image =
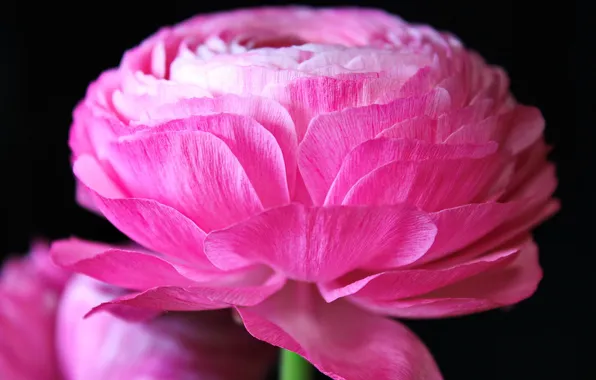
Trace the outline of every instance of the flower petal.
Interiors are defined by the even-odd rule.
[[[248,276],[243,280],[227,283],[223,282],[210,284],[210,286],[187,286],[183,287],[175,286],[157,287],[138,293],[123,296],[111,301],[103,303],[91,310],[88,315],[101,311],[108,311],[117,310],[122,306],[140,309],[159,311],[193,311],[222,309],[237,306],[253,306],[262,302],[283,287],[286,280],[283,276],[276,274],[269,274],[256,281]]]
[[[520,252],[515,260],[506,266],[498,266],[493,269],[429,293],[408,299],[377,302],[369,300],[362,300],[355,296],[351,298],[361,306],[378,313],[407,318],[431,318],[456,316],[474,313],[517,303],[531,296],[535,291],[542,277],[542,272],[538,260],[538,251],[537,246],[529,240],[520,246]]]
[[[412,162],[395,161],[374,170],[362,178],[349,190],[344,199],[343,204],[349,205],[372,204],[397,204],[405,202],[418,207],[426,211],[435,211],[477,201],[484,201],[493,185],[494,179],[502,171],[503,161],[497,153],[483,158],[473,159],[469,158],[440,160],[428,160]]]
[[[273,98],[287,108],[295,121],[298,139],[300,142],[307,131],[310,121],[317,115],[341,110],[351,107],[360,107],[365,105],[386,103],[399,97],[399,89],[402,83],[400,79],[384,78],[379,78],[366,73],[360,74],[348,74],[344,77],[333,78],[325,76],[297,78],[288,83],[276,82],[265,91],[266,96]]]
[[[202,246],[205,235],[194,223],[175,209],[149,199],[119,198],[124,195],[103,172],[96,160],[89,156],[82,156],[76,161],[73,169],[79,180],[92,192],[94,203],[105,217],[121,231],[138,243],[155,251],[174,257],[202,268],[213,268],[202,252]]]
[[[302,284],[291,284],[284,290],[258,306],[238,309],[245,326],[252,335],[271,344],[293,351],[304,357],[325,374],[336,380],[359,379],[434,380],[443,379],[431,355],[421,341],[403,325],[398,322],[372,315],[342,300],[329,304],[325,303],[315,291]]]
[[[60,265],[110,284],[129,289],[142,290],[159,286],[188,286],[193,285],[194,281],[180,273],[174,266],[162,258],[142,252],[114,248],[108,245],[89,242],[76,239],[70,239],[54,242],[51,249],[55,262]],[[215,267],[211,276],[216,276]]]
[[[427,216],[417,210],[401,206],[383,207],[342,207],[308,208],[296,203],[287,206],[270,210],[239,224],[209,234],[205,243],[205,253],[214,264],[224,270],[236,269],[258,262],[267,264],[291,278],[306,281],[329,281],[362,265],[373,267],[386,267],[406,265],[418,259],[432,243],[436,230]]]
[[[264,207],[269,208],[289,203],[289,193],[284,161],[280,148],[272,134],[253,119],[239,115],[223,113],[204,116],[192,116],[188,118],[170,121],[147,130],[151,133],[157,132],[188,131],[198,131],[210,133],[214,135],[225,143],[242,166],[253,187],[259,196]]]
[[[489,143],[482,145],[463,145],[453,146],[441,144],[433,144],[420,141],[403,139],[373,139],[360,144],[347,155],[337,175],[325,200],[325,205],[341,204],[346,194],[357,181],[377,168],[395,161],[412,161],[440,159],[477,158],[486,156],[495,152],[497,148],[496,143]]]
[[[110,159],[115,171],[125,186],[134,197],[151,199],[174,208],[192,220],[205,231],[220,228],[244,219],[262,210],[262,205],[242,165],[223,141],[212,134],[198,131],[178,131],[134,136],[121,140],[111,146]]]
[[[515,247],[502,249],[477,259],[462,263],[451,263],[448,259],[443,262],[435,263],[421,268],[403,269],[371,274],[354,272],[327,284],[323,284],[320,289],[326,301],[331,302],[341,297],[354,294],[360,299],[369,299],[375,302],[381,302],[417,296],[462,280],[496,267],[501,267],[511,262],[518,254],[520,248]]]
[[[192,116],[219,113],[231,113],[245,115],[253,119],[270,132],[275,138],[283,154],[289,187],[293,189],[296,173],[296,162],[297,140],[293,122],[287,111],[278,103],[272,100],[256,96],[242,97],[230,94],[226,94],[215,98],[202,98],[182,99],[173,103],[162,104],[158,107],[145,109],[145,114],[140,118],[140,123],[151,125],[169,120],[187,118]]]
[[[501,203],[491,202],[486,203],[470,204],[457,207],[446,209],[429,214],[436,226],[438,231],[433,245],[421,260],[417,262],[419,264],[438,259],[457,250],[465,247],[481,238],[512,217],[519,214],[517,211],[523,206],[518,202]]]
[[[445,111],[449,102],[448,94],[439,89],[421,97],[415,97],[396,100],[388,104],[351,108],[336,112],[320,115],[313,119],[305,136],[299,147],[298,160],[299,167],[311,196],[316,204],[322,204],[329,189],[345,158],[351,150],[360,144],[375,137],[385,129],[403,120],[422,115],[435,117]]]

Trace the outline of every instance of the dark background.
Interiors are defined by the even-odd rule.
[[[521,102],[535,105],[542,110],[547,121],[546,139],[556,147],[551,158],[557,163],[560,183],[557,195],[563,202],[562,211],[536,231],[545,277],[536,295],[508,311],[498,310],[467,317],[444,320],[408,322],[433,352],[447,380],[518,379],[590,379],[584,357],[595,352],[591,337],[591,325],[594,321],[592,288],[593,223],[591,219],[593,189],[588,182],[594,173],[592,165],[595,96],[593,88],[592,33],[588,11],[580,11],[573,2],[558,2],[548,6],[545,2],[419,1],[386,2],[309,2],[316,5],[348,4],[381,7],[410,21],[429,23],[439,29],[450,30],[493,63],[504,66],[511,76],[512,91]],[[105,221],[78,207],[74,202],[74,186],[68,159],[67,136],[73,106],[83,96],[87,86],[101,71],[118,64],[122,53],[165,24],[178,22],[196,13],[259,4],[253,2],[235,3],[223,0],[205,6],[200,1],[122,2],[82,2],[67,4],[56,2],[0,4],[0,112],[1,226],[0,255],[26,251],[31,238],[41,236],[53,239],[74,235],[91,239],[116,241],[123,237]],[[582,339],[589,343],[580,349]],[[583,35],[585,42],[575,41]]]

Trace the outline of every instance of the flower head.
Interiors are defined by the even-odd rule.
[[[374,378],[425,378],[401,369],[424,363],[434,378],[439,375],[423,347],[400,325],[375,315],[424,318],[463,315],[515,303],[533,294],[542,275],[529,230],[557,210],[558,204],[551,199],[556,183],[553,165],[546,161],[548,149],[542,137],[544,122],[538,109],[518,104],[509,92],[508,77],[501,68],[490,66],[451,35],[413,24],[379,11],[360,9],[277,8],[273,7],[199,16],[172,28],[165,28],[125,54],[119,67],[102,74],[76,109],[70,142],[81,203],[103,215],[128,236],[157,254],[113,248],[75,240],[60,242],[54,248],[56,260],[66,266],[104,281],[138,291],[105,304],[99,308],[130,307],[149,310],[200,310],[236,307],[249,331],[258,338],[300,353],[333,378],[357,378],[372,367]],[[363,369],[342,354],[357,347],[359,356],[371,359]]]

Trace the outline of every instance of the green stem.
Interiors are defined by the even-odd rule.
[[[297,354],[287,350],[281,349],[279,380],[310,380],[312,377],[312,370],[310,363]]]

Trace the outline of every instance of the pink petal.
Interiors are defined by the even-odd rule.
[[[263,379],[275,358],[274,348],[253,338],[239,325],[234,323],[230,310],[194,313],[169,313],[135,323],[105,313],[96,315],[91,318],[83,318],[90,308],[113,297],[112,288],[84,276],[76,276],[70,283],[62,298],[58,317],[56,345],[64,379],[102,380],[111,379],[212,379],[225,380],[248,379]]]
[[[326,197],[325,205],[340,204],[351,187],[360,179],[377,168],[395,161],[409,161],[467,158],[478,158],[486,156],[495,152],[498,144],[490,143],[483,145],[470,145],[452,146],[440,144],[431,144],[420,141],[403,139],[373,139],[365,142],[353,149],[346,157]]]
[[[336,380],[359,379],[396,379],[403,380],[426,379],[443,379],[431,355],[421,341],[404,326],[397,322],[370,314],[341,300],[330,304],[325,303],[313,289],[303,284],[291,284],[283,291],[255,307],[238,309],[245,326],[252,335],[271,344],[296,352],[307,359],[322,372]]]
[[[55,326],[57,309],[62,290],[71,275],[53,264],[49,257],[47,245],[38,243],[33,245],[29,254],[24,257],[8,257],[2,264],[0,271],[0,379],[19,380],[40,379],[57,380],[61,379],[55,351]]]
[[[433,143],[437,141],[438,129],[436,120],[430,117],[423,115],[404,120],[397,123],[392,126],[381,131],[376,137],[381,137],[393,139],[405,139],[429,142]]]
[[[542,136],[544,129],[545,121],[541,113],[537,108],[519,105],[518,104],[512,113],[510,121],[512,127],[505,143],[507,148],[511,151],[512,154],[517,154],[531,145],[535,142]]]
[[[153,250],[206,269],[213,267],[202,252],[202,246],[205,235],[194,223],[179,212],[172,208],[149,199],[120,198],[122,193],[105,174],[97,162],[91,156],[82,156],[76,161],[73,169],[78,178],[88,189],[93,195],[94,203],[105,217],[121,231],[140,244]]]
[[[270,86],[266,95],[278,101],[287,108],[295,121],[298,138],[299,142],[304,136],[311,120],[318,115],[330,112],[339,111],[351,107],[359,107],[377,103],[386,103],[399,97],[399,91],[402,81],[398,79],[376,78],[366,73],[362,74],[352,74],[345,78],[315,77],[298,78],[289,83],[283,83]]]
[[[222,309],[237,306],[253,306],[259,304],[282,288],[286,281],[285,277],[277,274],[270,274],[256,279],[247,276],[243,279],[229,283],[222,280],[212,283],[208,286],[171,286],[157,287],[138,293],[123,296],[111,301],[103,303],[93,309],[88,315],[101,311],[119,310],[122,305],[133,308],[160,311],[193,311]]]
[[[437,142],[443,142],[454,132],[458,130],[465,125],[473,125],[478,124],[483,120],[490,116],[490,112],[493,106],[493,101],[489,100],[484,100],[474,104],[472,104],[466,107],[454,110],[451,112],[440,115],[437,121]]]
[[[205,115],[215,113],[231,113],[244,115],[252,118],[271,133],[275,138],[283,153],[289,188],[293,188],[296,169],[296,162],[297,140],[293,122],[287,111],[275,101],[260,97],[253,96],[249,97],[240,97],[235,95],[227,94],[214,98],[202,98],[182,99],[174,103],[162,104],[158,107],[145,109],[146,115],[142,117],[140,121],[145,124],[152,123],[159,123],[167,120],[182,119],[198,115]]]
[[[75,189],[75,195],[76,203],[81,206],[94,213],[101,216],[101,212],[95,203],[94,198],[93,192],[89,188],[84,185],[76,178]]]
[[[520,247],[521,250],[516,259],[507,266],[498,267],[427,294],[403,300],[376,302],[354,298],[354,301],[360,305],[378,313],[407,318],[431,318],[456,316],[474,313],[517,303],[531,296],[535,291],[542,277],[542,272],[538,260],[538,248],[530,239]]]
[[[535,168],[533,175],[527,178],[525,182],[520,184],[518,188],[508,194],[507,199],[527,202],[526,205],[534,205],[537,203],[543,202],[550,198],[554,192],[557,186],[556,168],[554,164],[544,161],[542,167]]]
[[[226,144],[242,166],[252,185],[259,195],[264,207],[268,208],[289,203],[289,194],[284,161],[280,148],[272,134],[251,118],[233,114],[221,113],[205,116],[192,116],[188,118],[171,121],[153,128],[148,132],[191,131],[198,131],[211,133],[221,140]]]
[[[462,126],[447,137],[442,140],[447,144],[457,145],[462,144],[481,144],[490,141],[494,141],[500,144],[503,144],[509,127],[503,120],[502,116],[493,115],[477,123],[467,124]]]
[[[291,278],[306,281],[329,281],[361,265],[373,267],[386,267],[406,265],[418,259],[431,245],[436,232],[435,227],[425,215],[415,210],[400,206],[388,207],[350,207],[308,208],[296,203],[287,206],[270,210],[226,229],[210,233],[205,242],[205,253],[216,266],[225,270],[237,269],[258,262],[267,264]]]
[[[515,214],[509,219],[474,243],[464,249],[459,251],[455,257],[462,262],[479,257],[489,251],[525,234],[533,228],[556,213],[560,207],[558,200],[552,200],[547,202],[536,205],[532,207],[522,208],[523,213],[519,214]],[[523,201],[516,204],[523,205]]]
[[[495,178],[500,174],[503,167],[503,161],[497,153],[483,158],[474,159],[470,158],[439,160],[429,160],[413,162],[394,161],[375,170],[363,177],[349,190],[344,199],[343,203],[348,205],[371,204],[396,204],[405,202],[428,211],[435,211],[477,201],[481,201],[488,195]]]
[[[544,166],[547,161],[548,154],[550,153],[550,147],[545,143],[544,139],[539,139],[532,145],[516,156],[516,162],[515,171],[508,186],[508,194],[516,190],[522,185],[526,183],[528,179],[533,176]]]
[[[161,286],[189,286],[195,284],[192,280],[184,276],[171,264],[165,260],[154,255],[128,250],[118,249],[105,245],[74,239],[56,241],[52,246],[52,254],[56,263],[79,273],[85,274],[107,283],[129,289],[141,290]]]
[[[341,297],[353,294],[360,300],[370,300],[374,302],[383,302],[417,296],[454,283],[486,271],[492,268],[505,266],[515,259],[520,249],[515,247],[497,251],[472,261],[461,263],[452,263],[448,260],[417,268],[397,270],[371,274],[363,272],[354,272],[327,284],[323,284],[320,289],[326,301],[331,302]]]
[[[437,235],[433,245],[422,259],[417,263],[422,263],[434,260],[465,247],[484,236],[490,232],[517,213],[516,212],[522,205],[518,202],[503,203],[489,202],[490,203],[470,204],[443,210],[429,214],[437,227]]]
[[[223,141],[210,133],[194,131],[171,132],[139,135],[122,140],[112,146],[110,160],[116,172],[125,186],[135,197],[152,199],[176,209],[192,220],[205,231],[224,227],[262,211],[262,205],[242,165]]]
[[[287,83],[297,78],[308,75],[296,70],[275,68],[271,67],[251,65],[247,66],[240,66],[230,62],[221,61],[217,63],[213,62],[205,64],[194,59],[187,59],[179,56],[172,64],[172,71],[171,80],[179,83],[190,84],[216,94],[256,95],[261,96],[265,94],[267,86],[272,83]]]
[[[422,115],[426,115],[434,117],[446,110],[449,102],[448,95],[439,89],[424,96],[401,99],[382,105],[372,105],[355,108],[350,108],[337,112],[320,115],[313,120],[299,148],[298,163],[308,189],[316,204],[322,204],[329,188],[340,168],[344,159],[353,148],[366,141],[374,138],[385,129],[403,120]]]

